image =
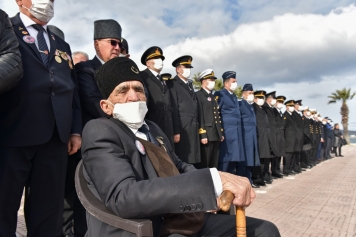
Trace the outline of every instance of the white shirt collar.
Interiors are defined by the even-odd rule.
[[[231,90],[226,89],[232,96],[233,92],[229,91]]]
[[[97,55],[96,54],[97,59],[101,62],[102,65],[106,63]]]
[[[149,68],[148,68],[154,76],[158,79],[157,76],[160,75],[160,74],[153,70]]]
[[[203,89],[209,94],[211,94],[211,91],[208,90],[202,87],[202,89]]]
[[[26,15],[21,12],[20,13],[20,18],[22,22],[26,28],[30,27],[34,27],[31,25],[36,24],[38,23],[36,23]],[[42,26],[45,30],[47,33],[47,24]]]
[[[129,127],[128,127],[136,136],[137,133],[141,133],[142,132],[138,132],[138,129],[133,129]],[[149,131],[149,126],[144,122],[146,121],[143,121],[143,124],[147,126],[147,127]],[[146,140],[147,140],[147,139],[146,138]]]
[[[186,84],[188,84],[188,79],[186,80],[182,79],[178,74],[177,76]]]

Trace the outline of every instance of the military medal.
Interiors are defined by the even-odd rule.
[[[72,61],[71,57],[66,53],[65,54],[69,61]]]
[[[68,59],[65,52],[61,52],[60,55],[64,60],[68,61]]]
[[[55,41],[55,38],[52,34],[51,36],[54,41]]]
[[[209,101],[211,101],[211,98],[209,97],[206,99]]]
[[[23,28],[19,26],[19,30],[23,30]]]
[[[146,154],[145,149],[141,142],[137,140],[135,142],[136,147],[141,154],[144,155]]]
[[[59,53],[57,48],[54,54],[54,55],[59,56],[61,55]]]
[[[35,38],[29,35],[25,35],[23,38],[23,39],[26,43],[31,44],[35,43]]]
[[[22,31],[22,34],[26,34],[25,35],[29,33],[26,31]]]
[[[57,63],[61,63],[62,61],[62,59],[58,56],[56,54],[55,59],[57,62]]]

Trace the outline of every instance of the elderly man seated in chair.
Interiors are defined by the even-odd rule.
[[[219,214],[214,214],[219,208],[221,204],[220,196],[223,191],[228,190],[234,195],[233,205],[248,207],[255,198],[255,194],[248,179],[227,173],[219,172],[214,168],[197,170],[192,166],[181,161],[175,154],[169,140],[157,125],[150,121],[144,119],[147,109],[143,83],[137,65],[129,58],[117,57],[107,62],[95,72],[95,77],[99,88],[105,100],[101,100],[100,106],[109,117],[92,120],[86,124],[83,133],[82,151],[84,168],[84,175],[93,194],[104,203],[106,207],[120,217],[130,219],[151,219],[153,228],[154,236],[236,236],[235,216]],[[104,223],[87,213],[88,227],[87,237],[134,236],[130,233],[108,225]],[[278,229],[275,225],[267,221],[246,217],[247,236],[280,236]]]

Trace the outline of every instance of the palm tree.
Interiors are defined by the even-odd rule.
[[[336,92],[334,92],[327,98],[330,98],[328,104],[335,103],[338,101],[342,101],[342,104],[340,113],[342,116],[342,122],[344,137],[349,145],[350,141],[349,140],[348,127],[349,109],[346,103],[348,100],[352,100],[353,98],[356,94],[356,92],[353,92],[351,95],[351,90],[350,88],[348,89],[344,88],[341,90],[336,90]]]
[[[201,89],[201,83],[197,81],[198,75],[201,73],[199,72],[196,74],[194,74],[192,79],[193,81],[193,86],[196,91]],[[217,79],[215,82],[214,92],[215,91],[219,91],[224,88],[224,84],[222,79]],[[241,98],[242,94],[242,88],[243,87],[239,86],[238,87],[234,92],[234,93],[237,97]]]

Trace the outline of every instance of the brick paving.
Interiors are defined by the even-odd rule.
[[[276,224],[280,231],[283,237],[335,237],[347,237],[356,236],[356,146],[347,146],[342,148],[344,157],[336,157],[330,160],[325,161],[313,168],[295,176],[291,176],[281,179],[274,180],[273,184],[255,190],[257,194],[256,199],[250,207],[246,209],[246,214],[249,216],[268,220]],[[23,205],[20,206],[18,223],[17,236],[22,237],[26,236],[26,228],[24,223],[23,210]]]

